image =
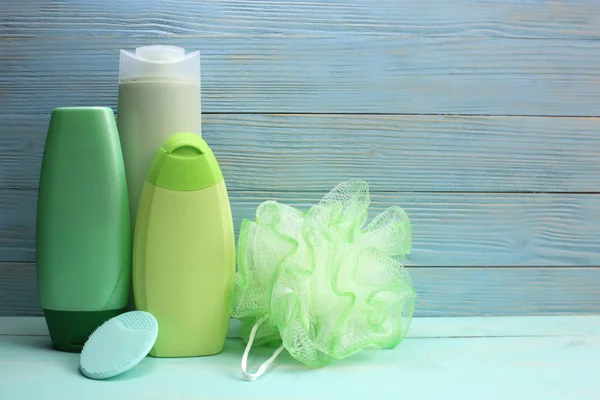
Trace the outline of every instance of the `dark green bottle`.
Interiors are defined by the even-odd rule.
[[[113,110],[105,107],[69,107],[55,109],[52,114],[44,151],[39,188],[36,241],[38,272],[38,285],[41,303],[54,347],[59,350],[76,352],[81,350],[89,335],[106,320],[123,312],[127,304],[131,274],[131,247],[129,209],[123,159]]]

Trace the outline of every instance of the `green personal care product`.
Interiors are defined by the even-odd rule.
[[[39,187],[36,241],[39,295],[53,345],[58,350],[79,352],[91,333],[106,320],[123,312],[127,304],[131,274],[131,237],[127,188],[122,153],[113,110],[105,107],[67,107],[55,109],[52,113],[44,151]]]
[[[133,263],[133,283],[136,308],[153,314],[158,321],[159,329],[158,338],[150,354],[157,357],[182,357],[212,355],[222,350],[226,336],[229,319],[229,301],[235,269],[235,253],[234,234],[231,211],[225,183],[217,161],[207,143],[195,133],[179,133],[166,140],[154,157],[143,189],[138,211],[134,238]]]

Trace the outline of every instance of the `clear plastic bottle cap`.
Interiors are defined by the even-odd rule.
[[[152,46],[138,47],[134,53],[121,49],[120,57],[119,82],[137,80],[170,80],[194,82],[200,85],[200,51],[186,53],[184,48],[173,46],[156,45]]]

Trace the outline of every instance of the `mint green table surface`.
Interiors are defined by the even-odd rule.
[[[230,325],[229,338],[222,354],[209,358],[157,359],[148,357],[134,369],[114,379],[106,381],[91,381],[78,373],[78,355],[52,351],[43,320],[35,317],[0,317],[0,399],[225,399],[443,399],[447,400],[536,399],[600,399],[600,385],[598,378],[600,359],[600,316],[557,316],[553,317],[498,317],[418,318],[413,323],[407,339],[397,349],[373,353],[366,353],[338,362],[319,370],[308,370],[284,352],[269,373],[254,382],[244,381],[239,370],[240,358],[245,345],[237,337],[237,324]],[[250,355],[254,361],[267,355],[267,350],[259,349]]]

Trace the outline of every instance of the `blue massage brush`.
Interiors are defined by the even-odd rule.
[[[158,323],[154,316],[149,313],[141,311],[133,311],[122,314],[107,321],[93,332],[82,349],[80,360],[80,371],[87,377],[93,379],[104,379],[116,376],[130,369],[142,361],[153,347],[158,335]]]

